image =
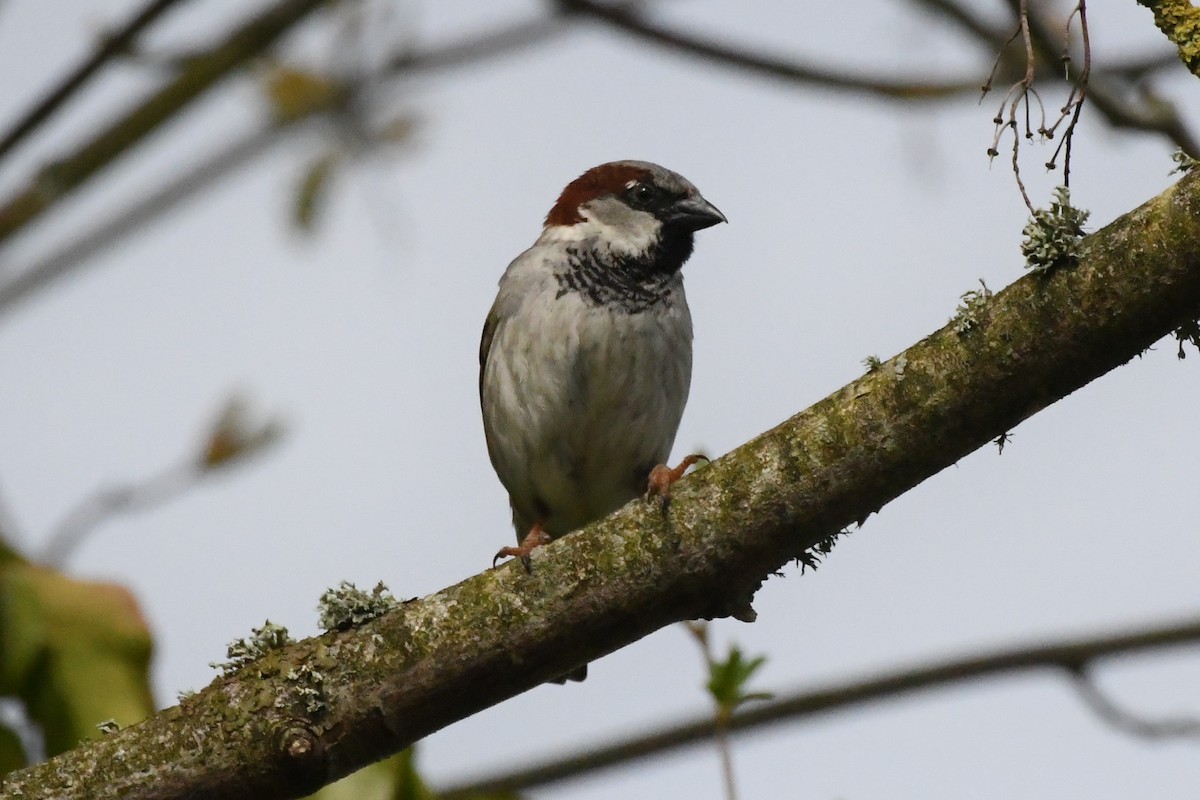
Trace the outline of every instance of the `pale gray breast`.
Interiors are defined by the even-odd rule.
[[[557,369],[563,371],[564,404],[571,422],[564,426],[555,426],[554,440],[542,442],[546,456],[532,467],[535,486],[552,511],[548,530],[557,535],[605,515],[643,491],[649,469],[668,458],[687,398],[692,364],[690,315],[680,283],[671,301],[639,313],[627,313],[618,308],[583,305],[571,316],[578,322],[568,357]]]
[[[558,536],[609,513],[642,491],[650,468],[668,458],[690,385],[692,326],[681,279],[677,274],[664,282],[656,303],[638,302],[636,312],[619,303],[599,302],[586,291],[567,290],[550,275],[511,268],[504,278],[481,342],[480,392],[489,452],[499,477],[510,494],[519,539],[537,519],[543,519],[549,533]]]

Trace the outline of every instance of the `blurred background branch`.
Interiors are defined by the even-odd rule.
[[[703,36],[688,34],[647,18],[648,2],[602,4],[588,0],[555,0],[551,11],[539,17],[509,23],[448,43],[423,47],[401,45],[372,72],[329,79],[327,95],[279,114],[257,131],[242,135],[201,159],[181,175],[164,176],[163,182],[55,251],[23,267],[7,266],[7,279],[0,282],[0,314],[58,278],[72,273],[87,260],[270,150],[302,124],[341,119],[343,125],[362,128],[361,116],[380,102],[387,84],[419,73],[467,66],[540,44],[584,21],[598,21],[626,34],[721,67],[749,71],[797,85],[916,103],[938,102],[978,92],[985,68],[952,80],[934,77],[902,79],[819,64],[761,56],[752,46],[740,47]],[[1088,99],[1112,127],[1161,134],[1189,154],[1200,154],[1200,143],[1173,107],[1147,84],[1147,76],[1179,64],[1173,53],[1165,50],[1094,67],[1088,82]],[[180,76],[109,131],[142,129],[151,118],[155,127],[198,96],[178,91],[196,82],[193,71],[203,66],[212,81],[269,48],[275,40],[319,3],[302,4],[289,0],[229,36]],[[55,180],[29,190],[0,208],[0,242],[47,209],[64,187],[74,188],[150,130],[151,126],[110,153],[100,146],[105,136],[43,172]],[[949,0],[910,0],[914,6],[953,23],[989,57],[1001,53],[999,78],[1008,79],[1024,70],[1024,62],[1004,55],[1011,32],[985,20],[966,6]],[[1036,11],[1028,19],[1039,80],[1071,83],[1078,78],[1071,60],[1063,72],[1062,44],[1067,38]],[[1018,6],[1010,2],[1015,26]]]
[[[944,660],[817,689],[802,689],[777,696],[731,715],[727,724],[729,733],[741,734],[854,706],[891,700],[918,691],[951,688],[966,682],[1003,674],[1042,671],[1065,672],[1071,676],[1089,706],[1105,720],[1137,734],[1164,737],[1196,737],[1199,723],[1191,718],[1155,723],[1142,722],[1115,709],[1088,679],[1079,677],[1098,662],[1144,651],[1192,645],[1200,642],[1200,618],[1174,623],[1149,624],[1134,631],[1024,645]],[[453,785],[439,791],[441,800],[466,800],[482,793],[524,791],[582,777],[601,770],[658,757],[682,748],[709,743],[720,733],[720,725],[711,715],[701,715],[627,738],[591,745],[578,752],[546,760],[541,763]]]
[[[244,399],[235,395],[228,400],[207,432],[199,452],[139,482],[101,489],[79,502],[50,533],[39,560],[43,563],[61,569],[81,543],[102,523],[115,516],[150,509],[169,501],[191,488],[204,478],[225,467],[260,453],[277,442],[284,433],[283,423],[275,417],[262,422],[251,422]]]
[[[908,80],[900,80],[882,75],[854,74],[846,69],[765,57],[758,54],[752,46],[735,46],[706,37],[691,35],[665,25],[655,23],[637,11],[589,0],[558,0],[559,7],[609,25],[626,34],[655,46],[688,55],[722,67],[748,71],[754,74],[826,90],[860,93],[867,96],[899,100],[944,100],[978,89],[979,77],[969,75],[949,80],[931,78]]]
[[[17,145],[35,131],[72,98],[105,66],[117,57],[126,55],[140,34],[156,21],[167,11],[180,4],[181,0],[152,0],[132,17],[126,24],[104,35],[97,49],[63,80],[22,116],[0,138],[0,162]]]
[[[307,105],[291,107],[287,113],[277,113],[257,130],[243,135],[187,169],[165,179],[164,183],[34,263],[10,270],[11,277],[0,282],[0,317],[16,304],[83,266],[85,262],[173,209],[264,154],[303,127],[325,121],[341,110],[359,105],[358,94],[378,87],[380,80],[404,77],[427,71],[453,69],[531,46],[565,30],[565,20],[556,16],[512,23],[482,34],[473,35],[426,49],[404,48],[388,59],[381,74],[349,83],[331,83],[329,92],[319,98],[310,95]]]
[[[1173,739],[1200,739],[1200,716],[1181,716],[1159,719],[1151,719],[1138,715],[1119,706],[1096,683],[1090,665],[1086,664],[1071,674],[1074,685],[1085,704],[1102,720],[1116,729],[1129,735],[1152,740]]]
[[[0,244],[35,220],[149,135],[237,68],[269,48],[290,29],[330,0],[281,0],[276,4],[247,22],[210,50],[189,60],[187,68],[72,154],[44,167],[26,187],[0,203]]]

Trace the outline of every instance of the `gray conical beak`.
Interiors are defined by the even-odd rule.
[[[696,193],[678,201],[666,209],[665,221],[671,224],[680,226],[692,231],[696,231],[707,228],[727,220],[723,213],[700,195]]]

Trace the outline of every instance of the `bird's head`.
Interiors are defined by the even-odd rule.
[[[676,271],[691,253],[694,232],[728,220],[719,210],[702,196],[693,184],[678,174],[656,164],[642,161],[616,161],[591,168],[566,186],[545,220],[545,236],[564,241],[594,240],[617,256],[636,259],[660,252],[671,255],[669,268]]]

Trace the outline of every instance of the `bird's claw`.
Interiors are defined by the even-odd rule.
[[[532,573],[531,553],[534,549],[551,541],[551,536],[543,530],[541,522],[535,524],[518,547],[505,546],[501,548],[493,558],[493,569],[501,557],[519,557],[527,573]]]
[[[689,454],[675,467],[670,467],[665,464],[658,464],[650,471],[645,498],[649,500],[656,496],[659,498],[664,515],[669,510],[671,486],[682,478],[686,471],[695,464],[701,461],[708,462],[708,457],[701,454]]]
[[[528,574],[532,572],[532,567],[530,555],[530,550],[522,547],[502,547],[494,557],[492,566],[495,568],[499,560],[504,557],[519,557]]]

